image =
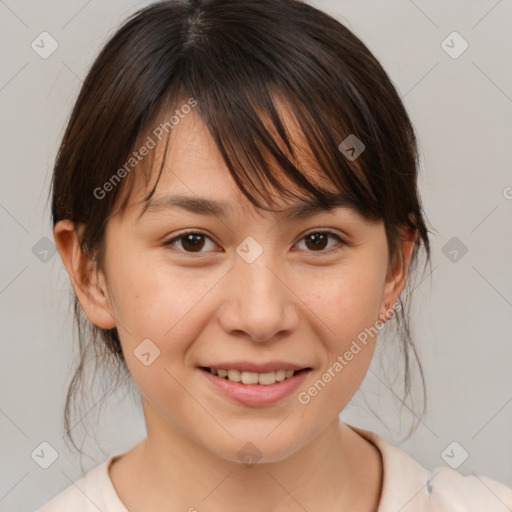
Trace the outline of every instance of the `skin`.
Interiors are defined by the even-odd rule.
[[[117,327],[129,370],[140,390],[148,436],[111,464],[110,475],[116,491],[130,511],[206,510],[211,511],[307,511],[333,510],[372,511],[378,507],[383,475],[380,454],[377,448],[338,420],[338,416],[355,393],[369,368],[377,337],[373,338],[306,406],[298,402],[296,394],[309,388],[347,350],[360,333],[382,319],[404,287],[416,232],[404,234],[402,264],[390,270],[383,222],[369,222],[352,209],[340,208],[299,220],[283,220],[280,214],[256,210],[236,187],[202,121],[192,112],[173,130],[165,170],[156,191],[155,199],[174,192],[227,202],[233,210],[226,218],[194,214],[178,209],[160,209],[147,213],[138,221],[145,189],[141,182],[133,192],[126,212],[112,216],[107,225],[105,264],[86,278],[82,272],[90,263],[79,247],[75,227],[68,219],[57,223],[54,230],[55,243],[88,319],[101,328]],[[196,366],[226,360],[270,361],[275,358],[313,368],[301,388],[273,406],[248,407],[219,394]],[[188,228],[206,233],[201,253],[186,252],[181,238],[173,246],[163,244]],[[263,247],[263,253],[250,265],[236,253],[236,247],[249,235]],[[134,349],[148,337],[160,350],[160,356],[147,367],[134,354]],[[305,235],[330,228],[350,244],[344,245],[332,236],[324,249],[316,249]],[[240,462],[237,452],[249,441],[262,453],[258,463],[249,467]],[[286,118],[295,140],[301,139],[292,118]],[[275,197],[282,209],[297,201]]]

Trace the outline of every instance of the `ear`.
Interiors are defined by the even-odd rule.
[[[391,263],[392,265],[388,272],[386,279],[381,303],[380,316],[384,322],[388,321],[394,313],[395,305],[406,283],[411,258],[418,232],[419,231],[409,228],[405,228],[400,231],[401,242],[398,251],[397,261]]]
[[[71,220],[67,219],[56,223],[53,230],[55,242],[62,261],[69,275],[73,288],[88,319],[97,326],[104,329],[110,329],[116,326],[111,305],[107,291],[106,282],[103,272],[97,270],[96,265],[84,252],[80,246],[78,233],[82,231],[82,226],[76,227]]]

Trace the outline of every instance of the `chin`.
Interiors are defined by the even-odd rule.
[[[248,468],[259,466],[263,464],[268,464],[280,462],[288,458],[298,451],[300,447],[292,434],[285,437],[277,436],[273,440],[264,437],[269,433],[267,432],[255,438],[242,435],[229,440],[228,445],[223,448],[216,444],[215,448],[210,448],[213,453],[229,462],[236,463]],[[284,441],[288,439],[288,444]]]

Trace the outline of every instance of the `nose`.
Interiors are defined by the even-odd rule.
[[[219,311],[219,321],[223,330],[232,336],[246,337],[253,341],[260,342],[270,341],[279,335],[291,333],[299,323],[299,305],[300,301],[293,293],[293,283],[287,282],[291,279],[289,273],[284,272],[283,267],[277,264],[271,257],[266,257],[265,251],[254,262],[248,263],[241,258],[235,258],[234,268],[225,277],[230,281],[223,283],[224,299]]]

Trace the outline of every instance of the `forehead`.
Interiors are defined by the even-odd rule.
[[[179,119],[179,121],[170,131],[167,149],[164,139],[158,142],[148,162],[152,166],[144,171],[151,177],[145,184],[141,177],[141,172],[135,175],[135,184],[130,203],[141,202],[159,179],[150,204],[156,204],[162,196],[171,193],[182,196],[221,197],[232,202],[246,202],[247,199],[235,183],[215,142],[206,125],[194,109]],[[279,137],[272,123],[265,119],[268,131],[276,141],[282,151],[294,164],[309,183],[334,193],[339,192],[326,175],[319,168],[309,148],[294,116],[287,104],[281,101],[276,103],[279,109],[293,148],[293,155]],[[303,191],[282,171],[274,160],[269,158],[267,164],[272,174],[292,196],[285,196],[272,186],[267,187],[266,202],[274,208],[279,209],[286,207],[293,196],[308,199]],[[248,151],[245,172],[254,174],[251,160],[252,156]],[[160,166],[162,170],[158,177]],[[265,153],[262,147],[261,152]]]

